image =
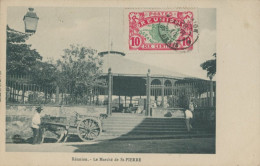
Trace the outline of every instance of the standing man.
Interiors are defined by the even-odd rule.
[[[186,109],[185,114],[185,120],[188,132],[190,132],[190,131],[192,128],[191,124],[190,123],[190,122],[193,117],[193,116],[192,112],[188,109]]]
[[[193,113],[194,109],[194,105],[192,100],[189,104],[189,108]]]
[[[194,110],[196,107],[196,105],[193,101],[192,99],[189,104],[189,109],[191,112],[193,117],[192,118],[190,121],[190,124],[193,124],[195,119],[194,119],[196,115],[195,116],[195,111]]]
[[[41,142],[40,137],[40,125],[41,123],[40,114],[43,109],[41,106],[38,106],[36,109],[36,111],[32,119],[32,123],[33,137],[33,144],[39,144]]]

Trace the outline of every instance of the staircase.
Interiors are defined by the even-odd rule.
[[[177,138],[175,139],[182,138],[193,138],[195,137],[197,138],[214,137],[216,132],[200,125],[199,127],[194,127],[192,131],[189,134],[187,131],[185,120],[181,118],[157,118],[145,117],[140,115],[132,114],[118,114],[114,113],[113,116],[109,117],[103,121],[103,132],[99,138],[99,140],[108,139],[156,139]]]

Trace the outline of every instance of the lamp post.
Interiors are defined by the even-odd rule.
[[[25,26],[25,33],[23,32],[17,31],[13,29],[9,28],[8,24],[7,27],[7,32],[10,34],[17,34],[18,36],[11,35],[7,35],[7,42],[11,42],[10,41],[25,37],[26,38],[30,37],[30,36],[36,32],[38,22],[39,18],[34,11],[34,9],[33,8],[29,8],[27,13],[25,15],[23,19]]]
[[[34,8],[28,8],[28,10],[23,19],[25,26],[25,32],[28,33],[34,34],[36,31],[39,18],[35,12],[34,13]]]

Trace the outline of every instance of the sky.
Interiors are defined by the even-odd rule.
[[[129,51],[127,45],[128,40],[127,37],[128,33],[126,11],[130,9],[118,8],[107,8],[65,7],[33,7],[39,18],[38,26],[36,33],[29,38],[28,43],[39,52],[43,58],[43,62],[49,59],[59,59],[63,53],[63,49],[68,48],[70,44],[78,44],[96,49],[100,52],[110,50],[112,45],[112,50],[125,52],[126,54],[125,58],[147,64],[152,65],[168,70],[199,78],[207,79],[206,72],[201,69],[200,64],[209,59],[213,59],[213,55],[216,51],[216,9],[199,9],[197,10],[199,26],[199,39],[193,51],[188,52],[168,51],[159,51],[155,52],[147,51]],[[9,27],[18,31],[24,32],[24,27],[23,16],[26,14],[28,7],[8,7],[7,22]]]

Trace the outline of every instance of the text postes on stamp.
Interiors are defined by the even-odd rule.
[[[129,12],[128,16],[129,20],[129,49],[132,50],[193,50],[193,44],[198,40],[198,34],[194,36],[194,32],[197,33],[197,25],[194,26],[194,16],[192,11],[146,11],[142,12]]]

